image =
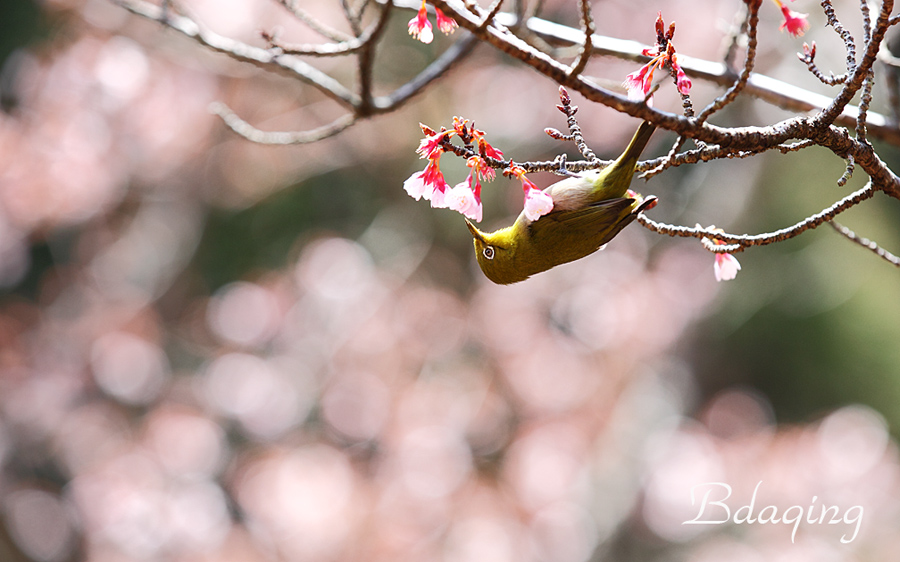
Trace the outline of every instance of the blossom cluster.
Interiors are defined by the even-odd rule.
[[[643,100],[650,94],[655,69],[669,69],[675,78],[677,90],[683,95],[689,95],[692,84],[682,68],[678,63],[674,45],[672,41],[675,30],[675,23],[671,21],[667,30],[660,11],[655,24],[657,39],[655,47],[642,50],[645,56],[650,56],[651,60],[638,70],[627,75],[624,84],[627,90],[629,98]]]
[[[433,208],[447,208],[459,212],[468,218],[480,222],[483,216],[483,207],[481,199],[481,180],[493,180],[496,174],[487,159],[502,160],[504,154],[485,139],[485,134],[461,117],[454,117],[452,130],[442,129],[438,132],[420,123],[422,129],[426,136],[420,143],[416,153],[429,161],[424,170],[412,174],[404,183],[404,188],[408,194],[417,200],[423,198],[430,201]],[[444,143],[454,136],[460,137],[467,146],[477,146],[478,154],[468,157],[466,163],[470,171],[466,179],[451,188],[444,178],[439,166],[439,160],[445,150]],[[521,180],[524,196],[524,209],[528,219],[535,220],[551,211],[553,207],[553,199],[526,177],[524,169],[510,162],[503,174]]]
[[[428,19],[427,15],[426,1],[423,0],[417,15],[408,22],[408,28],[409,34],[423,43],[428,44],[432,42],[434,37],[432,29],[432,25]],[[452,18],[447,16],[439,9],[435,7],[435,11],[438,28],[446,35],[451,34],[458,26],[457,22]]]
[[[456,211],[473,220],[480,222],[483,216],[483,207],[481,199],[481,181],[489,181],[495,178],[495,173],[487,159],[502,160],[503,153],[491,145],[485,138],[484,132],[477,129],[465,119],[455,116],[451,131],[444,128],[437,132],[423,124],[419,124],[426,136],[421,142],[416,152],[429,161],[424,170],[412,174],[404,183],[404,188],[408,194],[418,200],[422,198],[429,200],[433,208],[448,208]],[[454,136],[458,136],[468,146],[477,146],[478,154],[468,157],[466,163],[470,171],[466,179],[451,188],[444,178],[439,166],[439,160],[445,149],[444,144]],[[548,212],[552,207],[552,201],[536,205],[529,202],[543,199],[531,191],[536,191],[549,198],[524,177],[524,170],[515,175],[520,179],[526,192],[526,209],[536,218]],[[546,209],[542,213],[534,209]]]

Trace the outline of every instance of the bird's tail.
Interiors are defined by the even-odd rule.
[[[651,123],[644,121],[637,130],[629,144],[621,155],[609,166],[600,172],[595,182],[596,195],[601,199],[617,197],[623,197],[632,181],[635,167],[643,150],[647,144],[656,127]]]
[[[629,168],[633,169],[657,126],[645,120],[639,127],[628,146],[618,159],[615,165],[621,166],[630,164]]]

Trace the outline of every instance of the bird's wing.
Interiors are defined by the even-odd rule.
[[[553,211],[531,223],[530,228],[532,235],[537,239],[559,228],[588,233],[598,233],[610,229],[627,214],[626,210],[634,204],[634,199],[628,198],[615,198],[597,202],[579,210],[571,211]]]

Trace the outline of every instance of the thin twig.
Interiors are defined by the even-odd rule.
[[[217,102],[210,105],[209,110],[222,118],[223,122],[237,134],[255,143],[270,145],[309,144],[336,135],[356,122],[357,118],[352,114],[346,114],[329,124],[309,131],[291,132],[268,132],[257,129],[245,121],[224,104]]]
[[[828,224],[843,236],[861,246],[873,252],[877,255],[896,267],[900,267],[900,257],[897,256],[882,248],[875,242],[863,237],[858,236],[855,232],[833,220],[829,220]]]
[[[809,71],[824,84],[831,86],[839,85],[845,83],[849,76],[849,72],[836,76],[832,72],[826,77],[818,67],[815,62],[816,48],[816,44],[814,40],[811,47],[804,43],[804,53],[798,53],[798,58],[806,64]]]
[[[263,37],[271,47],[280,49],[282,54],[321,57],[327,57],[351,54],[358,51],[370,43],[376,30],[382,26],[381,19],[371,25],[358,37],[337,43],[315,44],[295,44],[282,42],[273,35],[265,32]]]
[[[832,4],[831,0],[822,0],[821,4],[826,17],[826,21],[842,39],[845,45],[847,74],[851,74],[855,69],[856,65],[855,42],[851,33],[845,28],[837,17]]]
[[[344,12],[345,18],[353,31],[354,35],[358,37],[361,33],[361,29],[360,20],[350,4],[350,0],[340,0],[341,6]]]
[[[373,100],[373,107],[379,112],[385,112],[395,109],[414,96],[422,92],[427,85],[444,75],[471,53],[477,43],[475,35],[465,34],[455,42],[410,81],[397,88],[389,95],[377,97]]]
[[[870,11],[867,0],[860,0],[860,10],[862,17],[863,21],[864,43],[868,43],[871,39],[871,18]]]
[[[575,116],[577,112],[578,107],[571,104],[571,100],[565,88],[561,86],[559,89],[561,104],[556,107],[567,116],[567,125],[571,133],[570,138],[576,145],[579,151],[588,161],[593,162],[599,160],[593,150],[588,147],[580,127]]]
[[[758,12],[760,7],[760,3],[750,2],[748,6],[746,23],[747,35],[747,48],[741,74],[731,87],[722,95],[717,98],[703,109],[697,119],[701,123],[706,121],[712,114],[720,110],[735,100],[736,98],[746,86],[754,67],[757,48],[757,30],[759,21]]]
[[[868,109],[872,99],[872,89],[875,78],[874,72],[871,68],[863,84],[863,87],[859,105],[859,114],[857,119],[856,132],[856,136],[857,140],[863,143],[868,143],[866,121]]]
[[[325,25],[298,6],[296,0],[275,0],[295,16],[299,20],[306,24],[311,29],[324,37],[336,42],[342,42],[352,40],[351,36]]]
[[[849,78],[833,101],[816,116],[817,125],[826,123],[831,124],[844,110],[846,106],[863,85],[877,58],[883,40],[888,27],[888,23],[893,6],[893,0],[883,0],[880,13],[871,32],[870,40],[866,44],[866,48],[863,56],[858,65],[850,60],[856,56],[851,57],[850,48],[848,45],[848,65],[852,65],[852,68],[848,68]],[[829,24],[839,26],[839,22],[833,15],[833,8],[829,17]],[[823,8],[830,8],[831,0],[822,0]]]
[[[718,245],[708,249],[716,253],[734,253],[742,251],[749,247],[766,245],[787,240],[829,221],[842,212],[873,196],[875,192],[872,182],[868,182],[864,187],[842,199],[831,206],[791,226],[772,232],[753,235],[737,235],[700,228],[694,228],[661,223],[652,220],[643,213],[639,214],[637,218],[638,222],[650,230],[662,234],[678,237],[711,238],[727,243],[724,245]]]
[[[359,88],[360,103],[357,109],[357,115],[366,116],[373,110],[374,105],[372,93],[373,81],[374,52],[375,44],[386,28],[392,6],[392,2],[385,2],[382,7],[377,20],[373,25],[371,37],[373,41],[367,41],[361,50],[358,58]]]
[[[736,24],[733,22],[726,37],[728,46],[723,57],[723,61],[726,67],[730,70],[734,68],[734,60],[741,42],[740,40],[746,32],[747,24],[747,17],[739,11],[735,15],[735,19],[740,22]],[[741,4],[746,7],[747,3]]]
[[[498,14],[504,0],[494,0],[494,2],[487,11],[487,12],[483,17],[480,27],[484,28],[488,25],[492,24],[496,15]]]
[[[852,176],[855,169],[855,159],[852,154],[848,156],[845,170],[841,177],[837,181],[837,185],[842,188],[849,180]]]
[[[281,56],[269,50],[252,46],[218,34],[202,26],[196,21],[188,17],[175,15],[170,12],[165,20],[161,20],[162,12],[161,8],[143,0],[111,0],[135,14],[157,21],[178,32],[215,51],[225,54],[238,61],[247,62],[268,70],[282,72],[298,79],[314,87],[341,104],[351,108],[359,104],[359,98],[352,92],[335,79],[304,62],[292,57]]]
[[[589,0],[580,0],[581,24],[584,35],[584,42],[580,48],[576,63],[569,70],[570,75],[577,76],[583,72],[592,54],[593,49],[592,38],[595,31],[595,26],[591,11]]]

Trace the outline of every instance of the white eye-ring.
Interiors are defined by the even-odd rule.
[[[483,254],[485,258],[491,260],[494,258],[495,252],[493,247],[489,246],[488,246],[483,249]]]

